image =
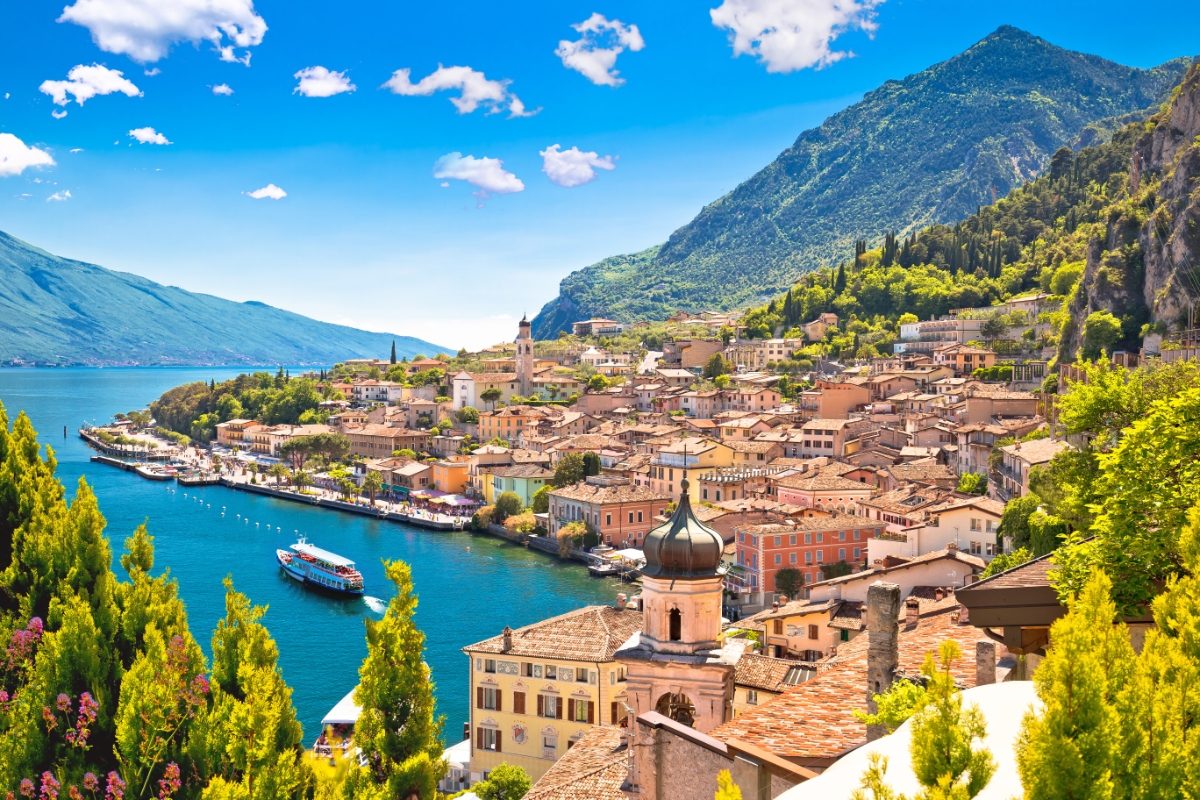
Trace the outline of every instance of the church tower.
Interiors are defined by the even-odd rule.
[[[516,346],[515,359],[515,370],[519,387],[519,393],[526,398],[533,393],[533,369],[534,365],[533,342],[531,335],[531,324],[524,314],[519,324],[518,336],[515,341]]]
[[[652,710],[706,733],[731,718],[734,685],[734,666],[741,653],[740,648],[726,648],[720,643],[723,579],[720,567],[724,543],[721,535],[697,520],[690,506],[687,480],[683,481],[680,499],[670,520],[647,534],[643,546],[645,566],[642,572],[643,628],[635,644],[616,653],[615,657],[627,667],[627,694],[635,716]]]

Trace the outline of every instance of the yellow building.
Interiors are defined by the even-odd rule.
[[[656,493],[674,496],[678,493],[685,478],[689,483],[689,495],[693,502],[700,503],[700,476],[716,468],[734,466],[734,454],[729,446],[711,439],[694,437],[678,440],[660,448],[652,457],[650,469],[650,488]]]
[[[618,725],[625,716],[625,668],[614,660],[614,654],[642,625],[642,613],[613,606],[591,606],[502,634],[463,649],[470,661],[471,781],[481,780],[502,762],[523,767],[535,781],[593,725]]]

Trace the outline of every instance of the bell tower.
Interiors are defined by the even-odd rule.
[[[531,324],[527,319],[527,314],[520,319],[518,334],[516,339],[515,367],[520,395],[527,397],[533,393],[533,341],[531,335]]]
[[[643,628],[635,644],[617,652],[615,657],[627,667],[627,695],[636,715],[653,710],[705,733],[731,718],[734,666],[742,651],[724,648],[720,642],[723,578],[720,567],[724,544],[722,536],[698,521],[690,506],[687,481],[683,481],[680,499],[670,520],[647,534],[643,547],[646,564],[642,572],[642,598]]]

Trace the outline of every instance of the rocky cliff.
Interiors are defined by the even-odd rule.
[[[1095,312],[1109,311],[1123,322],[1120,346],[1136,350],[1144,333],[1151,331],[1171,337],[1188,325],[1190,310],[1200,308],[1200,64],[1193,67],[1160,112],[1144,123],[1145,132],[1135,142],[1130,161],[1128,183],[1122,195],[1109,206],[1107,217],[1088,247],[1086,267],[1078,289],[1068,306],[1075,324],[1065,328],[1059,352],[1063,360],[1071,360],[1081,345],[1085,320]]]

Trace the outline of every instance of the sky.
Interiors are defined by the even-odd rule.
[[[1016,25],[1056,44],[1143,68],[1200,51],[1200,2],[1081,1],[970,0],[625,0],[445,3],[281,0],[41,0],[0,6],[0,229],[51,252],[233,300],[258,300],[323,320],[423,338],[449,347],[478,347],[514,337],[516,320],[552,299],[563,276],[602,258],[659,244],[701,209],[769,162],[800,134],[887,80],[901,78],[958,53],[1002,24]]]

